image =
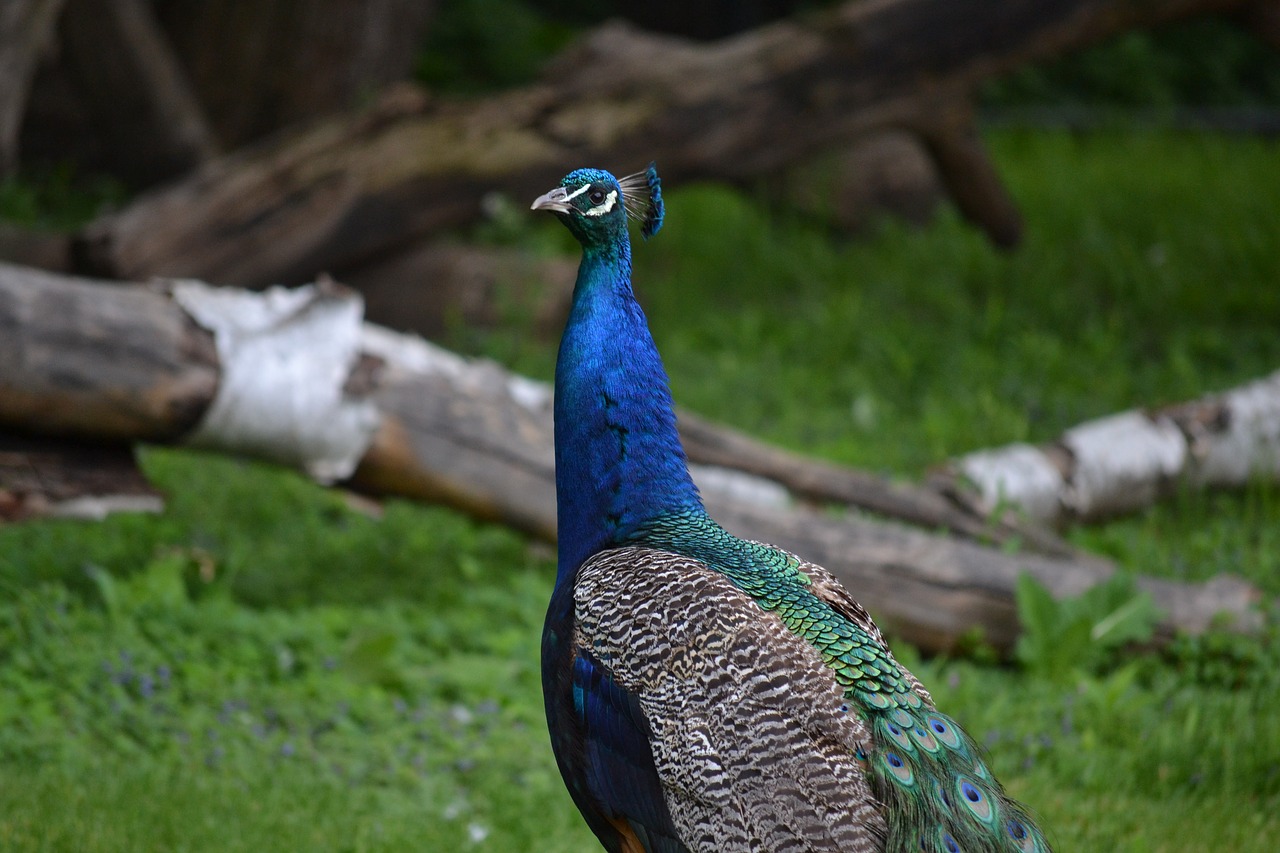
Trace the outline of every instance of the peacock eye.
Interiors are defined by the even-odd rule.
[[[588,194],[588,197],[592,204],[601,204],[606,196],[602,190],[593,188]]]

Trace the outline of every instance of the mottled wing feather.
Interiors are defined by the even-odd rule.
[[[585,766],[589,768],[587,782],[592,795],[609,809],[611,818],[626,818],[630,831],[646,839],[650,850],[681,850],[679,844],[662,844],[662,838],[674,839],[674,829],[665,808],[655,771],[649,741],[651,734],[637,697],[622,687],[585,647],[576,647],[573,686],[583,731]]]
[[[869,786],[861,757],[870,737],[865,725],[851,709],[817,651],[723,576],[695,560],[643,547],[627,547],[598,554],[580,568],[574,585],[575,647],[587,650],[618,686],[637,699],[649,729],[653,759],[672,821],[683,843],[692,851],[873,851],[882,849],[885,823]]]
[[[566,584],[553,594],[543,639],[543,674],[547,716],[556,759],[570,794],[590,826],[610,853],[688,853],[679,841],[666,808],[649,744],[650,731],[636,697],[620,685],[589,651],[574,644],[572,588]]]

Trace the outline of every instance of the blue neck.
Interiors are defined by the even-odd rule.
[[[625,541],[648,523],[674,512],[702,511],[701,500],[688,472],[686,459],[678,437],[668,380],[644,316],[632,293],[630,245],[626,236],[604,247],[586,247],[578,273],[569,320],[562,339],[557,362],[554,411],[559,554],[557,584],[563,583],[584,560],[601,550]]]

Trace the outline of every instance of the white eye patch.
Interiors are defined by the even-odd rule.
[[[617,190],[611,190],[606,197],[603,203],[598,206],[586,211],[583,215],[590,216],[601,216],[611,211],[618,198],[618,194]]]
[[[570,201],[588,190],[592,186],[588,182],[571,193],[566,195],[564,199],[565,202]]]

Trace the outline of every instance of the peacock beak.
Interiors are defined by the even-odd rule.
[[[531,210],[546,210],[561,213],[567,213],[573,210],[567,199],[567,190],[562,187],[558,187],[535,199],[531,206]]]

